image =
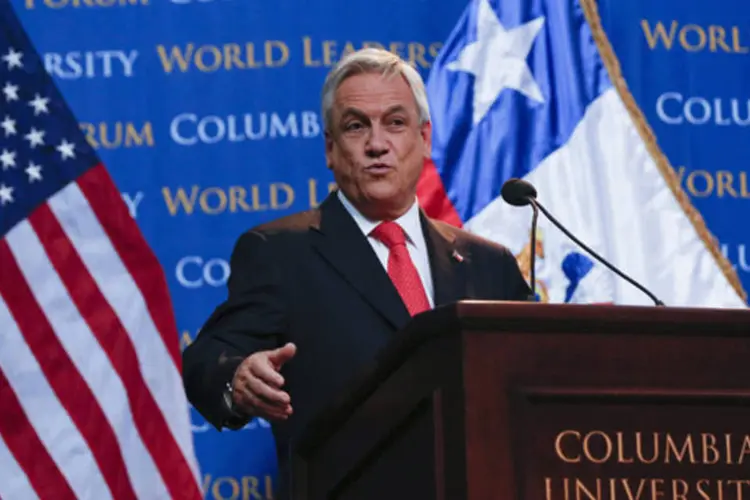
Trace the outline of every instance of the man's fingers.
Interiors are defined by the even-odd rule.
[[[255,394],[250,392],[246,393],[248,401],[254,410],[253,414],[266,418],[286,419],[293,412],[290,404],[280,406],[271,404]]]
[[[292,412],[290,396],[281,389],[285,382],[284,377],[277,371],[296,354],[296,348],[294,344],[288,343],[279,349],[255,354],[246,359],[240,366],[235,374],[233,382],[235,402],[241,407],[247,407],[248,413],[270,419],[286,419]]]
[[[247,382],[247,386],[250,392],[264,401],[272,405],[279,406],[287,405],[291,402],[289,396],[286,392],[273,388],[257,377],[251,377]]]
[[[276,370],[269,360],[265,360],[261,357],[257,363],[251,364],[249,368],[250,378],[258,378],[275,388],[281,388],[284,384],[284,379],[282,375],[276,371]]]
[[[275,365],[276,369],[279,369],[284,364],[293,358],[296,353],[296,345],[292,343],[287,343],[282,347],[274,350],[269,353],[268,359]]]

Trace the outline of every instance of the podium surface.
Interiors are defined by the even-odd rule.
[[[750,310],[536,304],[532,303],[460,302],[418,315],[350,388],[311,423],[293,451],[291,488],[294,499],[417,499],[465,500],[493,499],[575,500],[694,499],[750,499]]]

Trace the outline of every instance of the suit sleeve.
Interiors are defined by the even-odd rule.
[[[287,328],[286,304],[282,294],[280,257],[273,240],[262,234],[250,231],[242,235],[237,242],[230,258],[230,274],[227,300],[217,307],[202,327],[196,339],[183,352],[183,380],[188,400],[217,429],[224,427],[237,428],[245,424],[252,417],[235,415],[224,402],[225,386],[230,383],[239,364],[248,356],[257,351],[273,349],[282,345],[282,337]]]

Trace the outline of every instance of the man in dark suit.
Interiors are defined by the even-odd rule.
[[[293,215],[250,230],[240,237],[232,254],[228,299],[215,310],[193,343],[184,352],[183,376],[188,398],[197,410],[217,428],[239,428],[256,415],[271,421],[283,478],[288,444],[326,403],[401,330],[414,314],[462,299],[527,300],[530,291],[512,254],[506,248],[444,223],[428,219],[417,205],[416,188],[424,160],[431,154],[431,127],[424,85],[417,71],[393,54],[375,49],[366,49],[349,55],[330,73],[322,90],[327,162],[339,187],[316,209]]]

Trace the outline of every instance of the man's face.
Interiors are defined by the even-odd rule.
[[[431,154],[431,127],[429,123],[420,125],[418,109],[409,85],[400,75],[385,77],[379,74],[365,73],[347,78],[339,87],[334,97],[330,132],[326,134],[326,153],[328,164],[340,189],[363,214],[373,219],[396,218],[409,208],[415,199],[417,183],[421,173],[424,160]]]

